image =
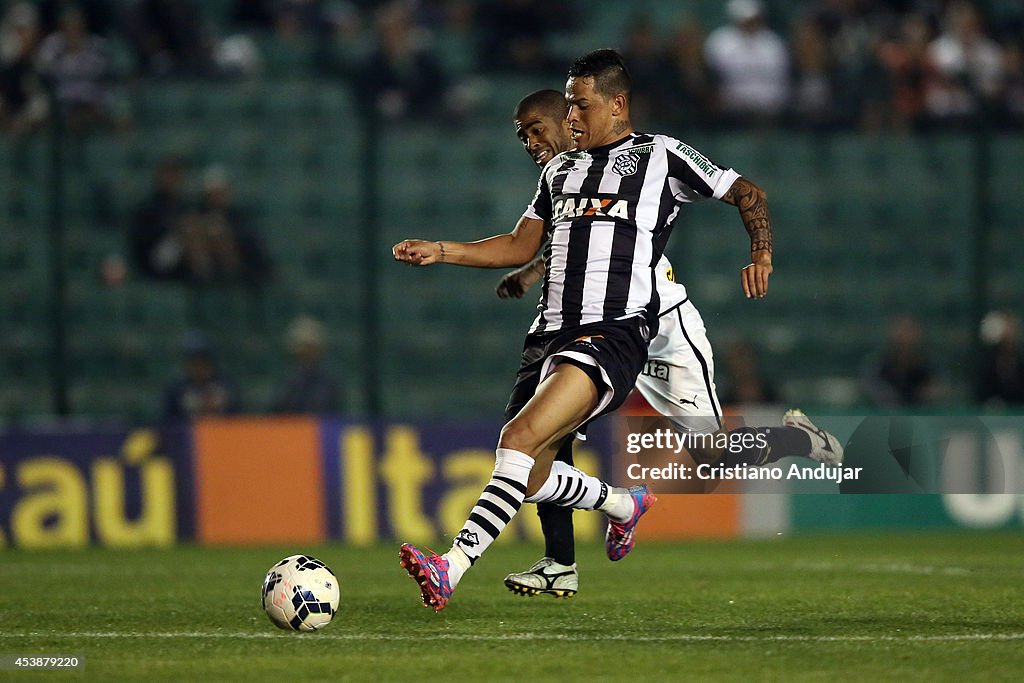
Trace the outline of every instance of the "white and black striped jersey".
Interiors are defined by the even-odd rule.
[[[616,143],[584,151],[565,152],[552,159],[542,171],[536,194],[524,216],[545,221],[549,233],[544,253],[546,271],[536,319],[530,332],[553,331],[584,324],[642,315],[657,317],[658,304],[654,267],[661,257],[680,206],[706,198],[721,198],[739,176],[734,170],[719,167],[689,145],[667,136],[634,133]]]

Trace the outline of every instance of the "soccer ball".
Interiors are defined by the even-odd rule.
[[[340,593],[336,576],[324,563],[308,555],[294,555],[281,560],[270,568],[263,582],[262,597],[264,609],[271,621],[280,628],[301,631],[312,631],[320,629],[329,624],[339,607]]]

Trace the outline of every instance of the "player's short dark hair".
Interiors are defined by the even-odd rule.
[[[627,102],[631,101],[632,87],[632,81],[628,70],[621,55],[615,50],[610,48],[603,48],[591,52],[576,59],[570,67],[567,76],[571,78],[593,77],[595,90],[605,98],[610,98],[618,94],[625,94]]]
[[[513,118],[519,119],[527,113],[533,111],[557,120],[565,118],[567,107],[564,93],[551,89],[544,89],[532,93],[523,98],[516,107]]]

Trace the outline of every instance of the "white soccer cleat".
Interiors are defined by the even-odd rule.
[[[524,572],[510,574],[505,577],[504,584],[511,591],[520,595],[531,596],[546,594],[561,598],[568,598],[574,596],[578,589],[578,573],[575,564],[565,565],[556,562],[552,558],[544,557],[528,570]]]
[[[791,409],[784,414],[783,422],[785,426],[801,429],[809,435],[811,442],[810,458],[827,465],[838,465],[842,463],[843,455],[843,448],[838,439],[830,433],[817,427],[812,423],[807,415],[798,409]]]

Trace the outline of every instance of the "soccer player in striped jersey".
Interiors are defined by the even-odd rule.
[[[492,477],[448,553],[427,555],[408,543],[399,550],[402,564],[419,585],[424,604],[438,610],[445,608],[457,583],[520,509],[524,500],[606,511],[610,520],[606,549],[630,549],[636,522],[655,500],[646,487],[614,492],[594,477],[552,467],[561,442],[593,419],[617,408],[630,392],[647,359],[647,343],[657,334],[659,303],[655,271],[679,208],[702,197],[714,197],[737,205],[751,240],[752,263],[740,272],[745,295],[756,299],[766,295],[771,266],[771,224],[763,191],[731,170],[721,169],[687,145],[668,137],[634,133],[629,119],[630,79],[620,56],[612,50],[599,50],[576,60],[569,71],[566,87],[567,117],[577,149],[557,156],[545,165],[534,199],[512,232],[470,243],[406,239],[392,247],[395,259],[414,265],[441,263],[481,267],[507,267],[525,265],[543,244],[546,269],[538,314],[526,343],[543,346],[536,373],[526,379],[521,371],[515,388],[530,397],[500,433]],[[767,436],[766,450],[793,450],[794,441],[801,438],[811,452],[810,438],[805,430],[780,428]],[[754,465],[763,454],[746,454]]]
[[[676,430],[700,433],[714,433],[723,428],[721,410],[715,387],[713,354],[700,313],[689,298],[685,287],[675,281],[671,263],[663,255],[656,266],[656,287],[660,298],[659,329],[648,350],[648,361],[636,382],[636,388],[649,404],[669,419]],[[578,572],[575,566],[572,509],[551,503],[537,503],[537,509],[545,539],[545,556],[526,571],[509,574],[504,580],[506,587],[519,594],[530,596],[545,594],[561,597],[573,596],[578,590]],[[554,157],[575,147],[565,114],[566,106],[564,94],[554,90],[541,90],[524,97],[515,109],[514,122],[517,135],[531,158],[542,168]],[[538,256],[534,261],[505,275],[496,288],[500,298],[520,298],[545,275],[543,256]],[[555,459],[572,466],[572,437],[565,439]],[[522,367],[527,369],[538,349],[527,344],[523,354]],[[771,461],[790,455],[807,455],[802,452],[773,454]],[[719,460],[722,453],[702,453],[701,458]],[[511,403],[505,418],[510,420],[518,406]],[[786,422],[795,422],[795,415],[787,415]],[[829,455],[811,452],[811,457]]]

